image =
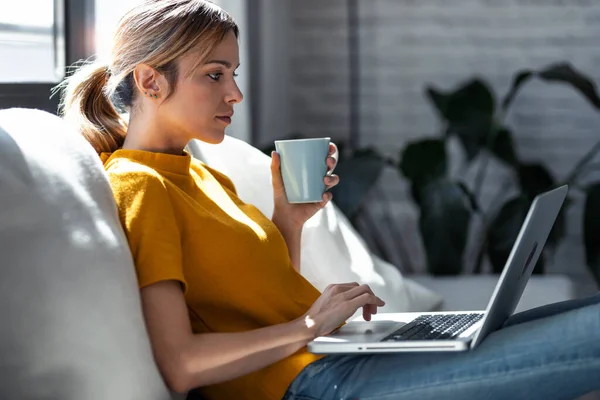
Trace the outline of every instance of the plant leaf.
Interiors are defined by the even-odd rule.
[[[463,84],[455,91],[449,95],[444,116],[452,123],[463,124],[471,120],[474,114],[481,115],[493,115],[495,108],[495,103],[493,95],[487,83],[480,79],[476,78]]]
[[[453,275],[461,273],[463,266],[463,255],[467,239],[470,217],[469,200],[457,183],[444,179],[440,179],[420,188],[421,210],[419,224],[425,249],[427,254],[428,268],[429,272],[435,275]]]
[[[502,102],[502,109],[503,113],[506,113],[511,104],[522,85],[523,85],[533,76],[534,72],[530,70],[526,69],[517,73],[514,78],[510,89],[506,95]]]
[[[454,91],[446,95],[443,104],[445,105],[441,110],[447,122],[447,133],[457,135],[465,151],[467,157],[469,161],[476,157],[482,147],[487,145],[489,136],[492,128],[495,109],[495,102],[494,97],[487,83],[477,78],[475,78],[461,85]]]
[[[566,63],[553,64],[538,73],[539,77],[547,81],[561,82],[569,84],[583,95],[595,108],[600,109],[600,98],[597,93],[595,83],[585,75],[577,70],[569,63],[565,62]]]
[[[385,164],[385,160],[375,151],[371,149],[361,151],[361,153],[355,153],[352,157],[340,159],[336,168],[336,173],[343,177],[338,185],[334,186],[331,190],[335,203],[346,216],[352,218],[359,209],[368,193],[377,181]]]
[[[400,170],[405,177],[418,187],[423,186],[432,181],[440,179],[446,175],[447,167],[447,159],[445,143],[442,139],[424,139],[408,143],[401,152]]]
[[[592,274],[595,278],[597,283],[600,285],[600,183],[596,183],[586,188],[586,198],[584,206],[583,219],[583,233],[586,255],[586,263]]]
[[[449,97],[447,94],[443,93],[437,89],[432,86],[427,86],[425,91],[426,97],[430,100],[441,117],[445,118],[448,101]]]
[[[417,185],[413,182],[410,186],[411,195],[416,204],[420,207],[421,207],[420,188],[421,187]]]
[[[493,143],[491,143],[490,150],[493,154],[510,166],[516,166],[518,162],[513,140],[511,131],[506,127],[502,126],[496,134]]]
[[[492,129],[492,118],[485,116],[476,116],[474,115],[470,121],[463,125],[453,125],[449,132],[455,134],[458,138],[465,151],[466,157],[468,161],[472,161],[479,153],[483,147],[487,146],[487,141]]]
[[[520,164],[518,167],[518,171],[519,183],[522,191],[527,197],[527,201],[533,201],[534,197],[541,193],[542,193],[555,187],[555,180],[547,168],[541,164],[537,163],[531,163],[529,164]]]
[[[509,256],[528,211],[531,201],[525,196],[518,196],[506,202],[502,207],[489,226],[487,240],[487,252],[492,268],[493,272],[497,274],[501,273]],[[534,269],[534,273],[543,273],[543,259],[541,256]]]

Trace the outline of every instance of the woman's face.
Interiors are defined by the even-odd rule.
[[[175,130],[177,136],[182,135],[188,140],[195,139],[214,144],[219,143],[223,140],[226,128],[231,122],[234,111],[234,105],[242,101],[243,96],[235,80],[235,71],[239,65],[239,51],[237,39],[231,31],[225,37],[208,56],[205,62],[193,70],[199,55],[193,52],[183,57],[178,64],[179,70],[175,92],[160,106],[161,121],[168,123],[170,130]]]

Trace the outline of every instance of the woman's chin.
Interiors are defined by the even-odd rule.
[[[203,142],[210,144],[219,144],[223,141],[225,136],[225,132],[223,128],[219,130],[215,130],[209,134],[205,133],[196,136],[195,139],[197,139]]]

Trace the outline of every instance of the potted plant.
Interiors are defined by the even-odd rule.
[[[337,205],[352,219],[360,212],[364,197],[376,180],[385,165],[394,165],[410,183],[412,197],[420,211],[419,228],[427,257],[428,272],[437,275],[460,274],[463,270],[463,260],[472,218],[475,214],[483,221],[484,239],[478,253],[476,272],[480,272],[483,258],[488,257],[494,273],[499,273],[503,267],[533,198],[539,193],[562,184],[570,184],[571,192],[580,191],[585,198],[583,232],[587,264],[596,280],[600,284],[600,181],[582,186],[579,181],[600,149],[600,141],[585,154],[563,181],[559,182],[542,163],[527,163],[520,159],[514,144],[512,129],[507,125],[506,118],[514,99],[527,82],[533,79],[568,84],[581,94],[595,109],[600,109],[600,102],[595,85],[590,79],[567,63],[556,63],[536,71],[524,70],[516,73],[511,86],[501,102],[497,102],[488,84],[480,78],[469,79],[453,90],[444,92],[432,86],[427,87],[425,93],[441,119],[443,128],[441,134],[407,143],[400,152],[399,162],[383,158],[375,149],[361,149],[340,160],[338,171],[344,178],[334,190]],[[484,210],[479,204],[481,190],[491,158],[499,160],[512,170],[518,183],[519,193],[507,200]],[[474,185],[468,187],[464,182],[448,176],[448,139],[458,138],[468,163],[477,162],[477,172]],[[547,248],[554,249],[564,235],[564,211],[572,202],[567,201],[548,240]],[[544,273],[544,256],[535,267],[534,273]]]

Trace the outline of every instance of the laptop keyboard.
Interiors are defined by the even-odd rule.
[[[386,337],[382,341],[426,340],[447,340],[455,338],[482,318],[484,314],[478,313],[471,313],[469,314],[455,314],[433,315],[423,315],[410,322]]]

